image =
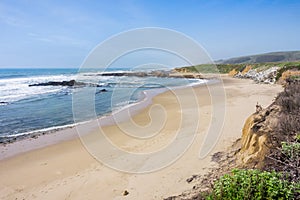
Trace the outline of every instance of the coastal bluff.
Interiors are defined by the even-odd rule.
[[[271,142],[271,138],[274,131],[278,123],[278,119],[277,117],[280,111],[280,106],[273,103],[268,107],[264,109],[258,111],[253,114],[249,117],[247,119],[242,130],[241,147],[238,158],[241,164],[250,164],[256,166],[261,166],[264,160],[265,156],[268,152],[270,146],[272,146]]]
[[[286,141],[292,141],[299,134],[300,124],[299,116],[300,102],[300,81],[296,79],[287,79],[283,92],[279,93],[271,105],[264,109],[260,105],[256,105],[257,111],[249,117],[246,120],[242,130],[241,147],[237,157],[240,164],[243,165],[260,168],[266,166],[270,160],[278,159],[278,149],[282,148],[282,143]]]

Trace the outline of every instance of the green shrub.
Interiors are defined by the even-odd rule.
[[[286,155],[288,158],[292,159],[299,158],[300,156],[300,143],[296,142],[282,142],[282,153]]]
[[[276,80],[277,81],[279,80],[282,75],[282,73],[288,70],[294,70],[292,69],[300,70],[300,63],[294,62],[296,63],[286,63],[286,65],[282,67],[277,71]]]
[[[287,181],[282,179],[282,174],[274,172],[262,172],[258,170],[233,170],[231,174],[227,174],[223,176],[218,180],[214,183],[213,191],[205,198],[210,200],[215,199],[229,200],[250,199],[291,199],[296,189],[296,184],[292,184]]]
[[[300,76],[296,75],[292,76],[291,75],[290,79],[295,80],[300,80]]]
[[[300,134],[298,134],[300,133],[296,134],[296,142],[300,142]]]
[[[278,80],[283,72],[289,69],[296,69],[300,70],[300,62],[274,62],[270,63],[251,63],[231,64],[202,64],[194,66],[188,66],[179,68],[181,69],[185,69],[189,72],[202,73],[229,73],[230,71],[234,69],[237,71],[242,71],[247,65],[251,65],[252,69],[256,69],[258,71],[263,71],[275,66],[280,67],[277,74],[276,80]]]

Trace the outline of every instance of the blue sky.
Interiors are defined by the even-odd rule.
[[[75,1],[53,0],[0,0],[0,7],[0,67],[79,67],[84,59],[95,46],[112,35],[131,29],[145,27],[159,27],[173,29],[188,35],[204,47],[213,59],[217,59],[233,57],[244,55],[276,51],[300,50],[300,41],[299,37],[300,29],[300,1],[278,0],[242,0],[238,1],[228,0],[209,0],[165,1],[161,0],[137,1],[130,0],[110,1],[91,1],[79,0]]]

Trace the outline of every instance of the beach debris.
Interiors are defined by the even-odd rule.
[[[130,193],[126,190],[124,191],[123,192],[123,196],[126,196]]]

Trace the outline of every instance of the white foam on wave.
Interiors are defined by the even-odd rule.
[[[86,121],[80,122],[64,125],[58,126],[54,126],[46,128],[36,130],[25,132],[13,134],[5,135],[0,135],[0,139],[3,138],[9,138],[20,137],[29,135],[40,134],[44,133],[45,134],[52,132],[69,128],[72,128],[78,125],[84,124],[89,122],[92,120],[88,120]]]
[[[208,82],[208,80],[206,79],[191,79],[196,81],[190,83],[190,84],[187,85],[189,86],[195,86],[204,84]]]
[[[62,81],[74,79],[76,77],[73,75],[53,75],[51,76],[40,76],[34,77],[18,78],[4,79],[0,79],[0,91],[1,95],[0,98],[0,102],[12,103],[13,102],[28,98],[33,97],[44,94],[52,93],[56,93],[62,90],[64,88],[62,87],[55,86],[35,87],[29,87],[30,84],[34,84],[46,82],[51,81]]]
[[[134,100],[130,100],[118,102],[113,106],[112,111],[114,113],[124,109],[130,107],[137,105],[142,101],[147,101],[147,99],[156,95],[164,91],[168,88],[176,88],[181,87],[194,86],[200,84],[204,84],[208,80],[196,79],[191,79],[189,85],[186,80],[182,81],[177,81],[181,79],[174,79],[170,82],[164,82],[167,85],[161,84],[162,88],[157,88],[160,86],[159,82],[157,78],[149,77],[132,77],[94,76],[84,76],[81,74],[73,74],[69,75],[62,75],[40,76],[33,77],[4,79],[0,79],[0,102],[4,102],[6,103],[0,103],[0,105],[7,105],[6,101],[9,103],[17,101],[24,99],[36,97],[36,96],[54,93],[55,94],[65,90],[67,87],[57,86],[29,87],[30,84],[34,84],[46,82],[51,81],[68,81],[74,79],[78,81],[91,82],[99,81],[101,85],[106,86],[109,84],[115,84],[115,88],[136,88],[144,86],[148,88],[154,88],[141,93],[146,96],[142,99]],[[49,132],[53,130],[75,126],[77,124],[69,124],[67,125],[59,126],[33,131],[22,133],[18,133],[10,136],[20,136],[29,134]],[[180,86],[172,86],[181,83]],[[171,86],[167,87],[169,83]]]

